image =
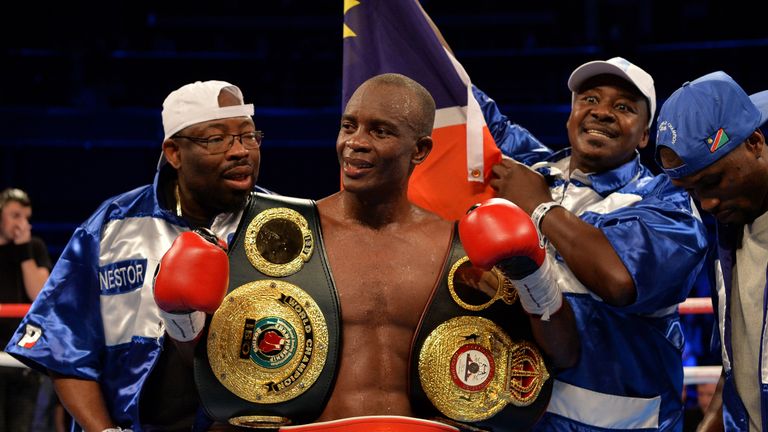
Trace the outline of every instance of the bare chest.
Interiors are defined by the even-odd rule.
[[[355,233],[346,232],[328,236],[326,240],[330,265],[341,302],[342,318],[345,325],[366,322],[370,324],[415,326],[441,273],[447,245],[447,241],[438,242],[425,236],[416,235],[396,237],[382,233],[359,232]]]

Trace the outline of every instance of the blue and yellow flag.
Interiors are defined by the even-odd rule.
[[[384,73],[398,73],[408,76],[423,85],[433,96],[437,109],[433,134],[434,147],[425,162],[416,167],[409,184],[409,200],[450,220],[461,218],[471,205],[495,195],[488,184],[492,166],[501,160],[501,155],[487,127],[478,103],[472,94],[471,82],[463,68],[448,50],[444,48],[416,0],[344,0],[343,105],[344,107],[356,88],[370,77]]]

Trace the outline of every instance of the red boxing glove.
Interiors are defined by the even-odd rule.
[[[492,198],[473,207],[459,222],[459,233],[462,244],[470,260],[475,266],[488,270],[505,260],[502,270],[508,270],[513,274],[506,274],[512,279],[520,279],[535,271],[543,263],[546,253],[540,242],[537,230],[527,213],[510,201],[500,198]]]
[[[212,314],[217,310],[227,292],[229,281],[229,264],[227,255],[216,236],[209,230],[201,229],[180,234],[162,258],[155,275],[154,286],[154,298],[161,311],[161,315],[166,324],[166,332],[174,339],[182,341],[193,340],[202,330],[205,320],[205,313]]]
[[[539,234],[533,222],[526,212],[508,200],[500,198],[492,198],[473,207],[459,222],[459,235],[463,246],[470,260],[475,266],[488,270],[495,266],[501,270],[515,285],[523,307],[528,313],[541,315],[543,320],[548,320],[550,315],[560,309],[562,302],[562,296],[547,259],[546,251],[540,241]]]

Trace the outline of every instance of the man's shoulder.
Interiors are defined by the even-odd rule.
[[[104,200],[100,205],[84,223],[83,226],[89,230],[98,230],[105,224],[111,221],[130,217],[145,216],[151,216],[157,213],[159,209],[152,185],[146,185],[118,194]]]
[[[30,242],[34,245],[32,246],[40,245],[44,247],[46,245],[44,240],[38,236],[32,235],[30,239]]]
[[[316,201],[319,214],[322,220],[326,221],[343,219],[341,202],[340,200],[341,192],[337,192]]]
[[[412,218],[406,226],[410,226],[410,230],[416,236],[421,234],[427,239],[439,243],[450,237],[456,223],[455,221],[448,220],[435,213],[416,206],[416,217]]]
[[[636,177],[623,188],[622,192],[629,193],[634,193],[648,199],[663,199],[661,200],[687,198],[687,191],[673,185],[666,174],[655,174],[646,167],[641,164],[641,170]]]
[[[153,201],[154,205],[155,197],[152,185],[145,185],[111,196],[103,201],[97,210],[97,212],[103,209],[113,207],[124,209],[128,209],[135,205],[148,200]]]
[[[691,218],[700,219],[693,207],[693,203],[689,195],[684,189],[674,186],[666,174],[653,174],[648,171],[639,176],[634,180],[617,191],[620,200],[627,203],[614,210],[617,214],[626,212],[635,213],[640,212],[678,219],[686,219]],[[622,196],[633,196],[628,200]]]
[[[437,227],[449,227],[454,225],[456,221],[449,220],[444,218],[436,213],[432,212],[432,211],[417,207],[421,213],[418,218],[417,223],[427,224],[431,224]]]

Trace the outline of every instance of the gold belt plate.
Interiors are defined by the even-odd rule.
[[[229,293],[213,316],[210,326],[207,344],[209,361],[214,375],[229,391],[248,401],[264,404],[278,403],[293,399],[308,390],[320,375],[328,355],[328,328],[323,314],[311,296],[296,285],[278,280],[259,280],[242,285]]]
[[[275,277],[284,277],[295,273],[303,267],[304,263],[308,262],[312,254],[314,246],[314,238],[307,221],[301,214],[292,209],[281,207],[264,210],[251,220],[246,230],[244,245],[246,255],[253,266],[262,273]]]
[[[492,417],[510,404],[521,407],[529,405],[535,401],[549,376],[544,361],[536,346],[526,341],[513,342],[503,329],[490,320],[482,317],[462,316],[450,319],[434,329],[426,339],[419,354],[418,368],[421,385],[433,405],[446,416],[454,420],[468,422],[481,421]]]

